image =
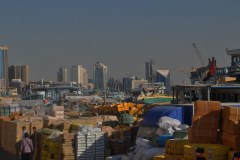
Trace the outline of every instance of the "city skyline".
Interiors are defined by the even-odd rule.
[[[240,24],[239,20],[240,14],[238,10],[239,1],[232,1],[214,0],[210,2],[206,1],[179,1],[175,0],[169,1],[111,1],[75,1],[67,2],[62,0],[21,2],[15,0],[11,1],[3,0],[1,3],[0,17],[3,22],[0,27],[0,44],[8,46],[9,50],[9,64],[29,64],[30,68],[30,80],[34,81],[39,80],[43,77],[46,80],[56,80],[56,72],[59,66],[69,66],[73,64],[82,64],[88,71],[91,79],[93,74],[92,67],[96,61],[100,61],[108,66],[109,70],[109,77],[114,77],[118,79],[125,77],[129,74],[145,78],[145,62],[150,59],[154,59],[158,69],[169,69],[171,73],[171,84],[186,82],[191,82],[188,78],[190,72],[182,71],[200,66],[200,62],[191,43],[195,43],[202,55],[205,65],[207,62],[208,58],[215,57],[218,67],[226,66],[230,66],[230,58],[226,53],[226,48],[231,49],[235,49],[240,48],[239,43],[239,31]]]

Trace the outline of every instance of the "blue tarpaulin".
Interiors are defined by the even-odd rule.
[[[154,127],[158,127],[158,123],[160,118],[166,116],[179,120],[182,124],[184,119],[183,116],[183,107],[171,106],[156,106],[148,111],[144,114],[143,121],[142,120],[141,125],[145,126]]]

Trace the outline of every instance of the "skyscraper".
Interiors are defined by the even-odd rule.
[[[8,86],[8,80],[7,82],[8,78],[8,47],[4,46],[0,46],[0,91],[3,95],[5,93]]]
[[[70,71],[70,81],[73,82],[77,82],[75,83],[82,85],[80,86],[86,87],[88,83],[88,75],[87,71],[83,66],[79,65],[74,65],[76,66],[71,66]]]
[[[170,80],[170,71],[168,70],[157,70],[156,73],[157,73],[156,78],[156,82],[162,82],[166,88],[166,92],[168,95],[171,91]]]
[[[145,76],[146,80],[148,80],[149,81],[151,77],[150,72],[150,62],[146,62],[146,72],[145,70],[146,74],[146,78]]]
[[[151,58],[150,62],[146,62],[146,80],[150,81],[148,82],[154,82],[152,83],[156,82],[156,73],[157,75],[156,71],[157,67],[154,60],[152,59]]]
[[[92,76],[94,76],[94,80],[95,88],[100,90],[104,90],[107,89],[107,77],[108,67],[105,65],[99,62],[97,62],[96,64],[95,62],[94,68],[94,72],[93,70],[94,75]]]
[[[57,81],[60,82],[67,82],[67,76],[68,78],[67,73],[67,69],[62,67],[60,67],[58,72],[57,75]]]
[[[12,65],[8,67],[8,78],[10,83],[12,80],[13,79],[22,79],[20,80],[26,84],[24,85],[28,85],[29,83],[29,65]]]

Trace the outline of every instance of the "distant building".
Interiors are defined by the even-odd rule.
[[[148,82],[147,80],[140,79],[140,80],[135,77],[126,77],[124,78],[123,79],[123,91],[127,92],[128,93],[133,89],[141,88],[142,85]]]
[[[108,81],[108,85],[107,85],[109,89],[111,92],[122,91],[122,84],[121,80],[116,80],[112,77],[110,77]]]
[[[80,65],[75,65],[77,66],[71,66],[70,71],[70,81],[73,82],[77,82],[75,83],[82,85],[80,86],[87,87],[88,85],[88,75],[87,70]]]
[[[108,67],[105,65],[99,62],[97,62],[94,66],[94,72],[93,70],[94,74],[94,79],[95,89],[103,90],[107,89],[107,79]]]
[[[170,94],[169,93],[171,92],[170,79],[170,71],[168,70],[157,70],[156,73],[157,73],[156,78],[156,82],[162,82],[166,88],[166,93]]]
[[[110,77],[108,81],[108,84],[107,85],[110,91],[115,91],[115,81],[113,77]]]
[[[67,73],[67,69],[62,67],[60,67],[58,72],[57,75],[57,82],[67,82],[67,76],[68,78]]]
[[[226,48],[226,51],[227,55],[231,56],[231,65],[223,67],[216,67],[216,79],[219,79],[221,77],[235,77],[239,83],[240,79],[240,49],[232,49],[230,50]]]
[[[146,80],[148,80],[148,82],[156,82],[156,72],[157,68],[156,70],[157,67],[154,60],[152,59],[151,58],[150,62],[146,62]]]
[[[10,81],[9,83],[9,87],[12,88],[16,88],[17,89],[17,93],[20,94],[21,94],[25,85],[25,82],[22,82],[21,79],[12,79],[11,83]]]
[[[6,92],[6,90],[8,86],[8,47],[4,46],[0,46],[0,92],[1,94],[5,94]]]
[[[28,85],[29,83],[29,65],[12,65],[8,67],[8,72],[9,84],[12,80],[13,79],[22,79],[20,80],[26,84],[24,85]],[[11,85],[10,87],[12,87]]]
[[[29,85],[29,71],[30,73],[29,69],[29,65],[22,65],[21,68],[21,78],[22,82],[25,82],[25,85]]]

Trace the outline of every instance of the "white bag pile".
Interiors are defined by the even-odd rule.
[[[150,146],[150,141],[146,139],[142,138],[137,138],[136,143],[136,147],[134,151],[129,153],[126,155],[122,156],[121,160],[152,160],[153,157],[157,155],[160,155],[164,153],[164,148],[152,148],[151,144]]]
[[[159,120],[158,127],[159,125],[158,131],[157,129],[156,134],[160,136],[162,134],[170,134],[172,135],[174,131],[174,128],[178,128],[181,123],[179,120],[171,118],[172,117],[163,116],[165,117],[161,117]]]
[[[104,160],[105,142],[104,138],[104,134],[101,130],[100,128],[85,127],[81,127],[81,128],[76,137],[76,160]]]

